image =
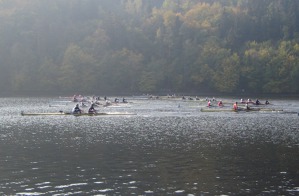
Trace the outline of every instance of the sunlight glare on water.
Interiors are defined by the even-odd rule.
[[[252,195],[263,194],[273,194],[294,195],[298,194],[299,128],[299,116],[294,112],[200,112],[200,108],[205,106],[205,102],[175,100],[132,100],[129,106],[125,107],[97,108],[102,112],[129,112],[137,115],[111,116],[41,116],[20,116],[21,111],[28,112],[47,112],[70,111],[74,104],[69,102],[58,107],[49,107],[49,103],[55,98],[1,98],[0,133],[0,194],[9,195],[40,195],[44,194],[55,195],[73,194],[110,195],[125,195],[130,194],[147,195],[231,195],[248,194]],[[286,111],[297,111],[299,102],[294,100],[286,102],[274,99],[272,107],[282,108]]]

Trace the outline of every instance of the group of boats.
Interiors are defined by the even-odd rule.
[[[64,101],[56,101],[60,104],[54,103],[56,104],[49,104],[49,107],[61,107],[66,106],[68,102],[76,104],[74,108],[70,111],[65,112],[61,110],[57,112],[51,112],[39,113],[41,112],[34,113],[30,113],[22,111],[21,114],[23,116],[35,116],[46,115],[59,116],[63,115],[82,116],[97,116],[118,115],[135,115],[135,113],[123,112],[100,112],[94,108],[104,107],[108,107],[119,106],[119,104],[126,104],[128,103],[126,99],[124,98],[120,99],[116,98],[112,101],[106,97],[105,96],[102,100],[100,97],[91,96],[93,97],[87,97],[79,95],[79,96],[75,95],[72,97],[58,97]],[[84,109],[82,108],[88,108],[87,111]]]
[[[256,101],[252,101],[251,99],[246,100],[241,99],[238,103],[238,101],[234,102],[227,102],[224,104],[221,100],[217,102],[218,101],[214,100],[213,101],[218,104],[212,105],[211,104],[211,100],[208,100],[208,102],[207,106],[201,108],[200,111],[203,112],[273,112],[294,113],[299,115],[299,113],[298,112],[286,111],[280,108],[275,108],[273,104],[272,104],[267,100],[263,103],[261,102],[257,99]]]
[[[249,99],[245,101],[242,99],[235,102],[231,100],[225,99],[224,101],[220,100],[219,101],[215,98],[209,99],[211,98],[200,99],[197,97],[194,99],[187,98],[183,96],[180,101],[191,101],[193,100],[199,102],[200,111],[203,112],[274,112],[295,113],[299,112],[287,112],[280,108],[276,108],[267,100],[263,103],[258,100],[254,101]],[[84,111],[81,109],[77,110],[67,111],[68,112],[63,111],[43,113],[31,113],[21,112],[21,116],[29,116],[48,115],[59,116],[63,115],[84,116],[94,116],[117,115],[136,115],[135,113],[125,112],[101,112],[93,107],[111,107],[130,103],[124,98],[120,99],[116,98],[112,101],[106,97],[101,98],[93,96],[91,97],[76,96],[72,97],[68,97],[68,102],[75,104],[77,108],[85,108],[89,107],[89,110],[84,109]],[[168,97],[165,99],[173,100],[173,97]],[[165,100],[161,98],[161,97],[157,99]],[[151,96],[150,99],[154,99]],[[203,104],[207,103],[207,105]],[[90,109],[94,109],[92,111]]]
[[[137,115],[133,113],[123,112],[103,112],[85,113],[81,113],[65,112],[61,111],[57,112],[41,113],[26,113],[22,111],[21,114],[23,116],[39,116],[43,115],[60,116],[64,115],[81,116],[99,116],[116,115]]]
[[[231,108],[201,108],[200,112],[239,112],[243,111],[248,112],[256,111],[263,112],[283,112],[283,109],[267,108],[251,108],[247,109],[249,108],[238,107],[237,109]]]

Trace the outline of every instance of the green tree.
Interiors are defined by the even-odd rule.
[[[143,56],[139,54],[125,48],[119,51],[116,51],[108,56],[101,62],[102,66],[100,71],[102,76],[101,81],[103,81],[105,85],[109,85],[109,87],[119,92],[133,92],[138,90],[139,80],[140,75],[142,66]]]
[[[237,89],[239,84],[240,66],[239,56],[235,53],[221,60],[219,67],[215,70],[213,77],[213,83],[216,89],[220,92],[235,92]]]
[[[60,67],[56,64],[54,63],[52,59],[45,59],[38,71],[39,90],[40,89],[44,91],[54,91],[52,92],[59,91],[63,91],[63,88],[61,88],[58,81],[59,81],[60,77]]]
[[[282,41],[276,51],[268,65],[268,69],[266,71],[266,81],[263,87],[265,92],[278,93],[294,93],[298,89],[297,85],[294,85],[298,80],[297,76],[298,72],[298,66],[299,60],[298,56],[292,54],[294,50],[294,45],[290,42]]]
[[[75,91],[79,90],[84,91],[92,91],[96,85],[96,75],[94,72],[94,68],[95,62],[93,57],[82,50],[78,45],[72,44],[71,44],[65,52],[62,66],[61,67],[61,77],[60,81],[62,85],[62,87],[68,90],[72,90]]]
[[[270,42],[266,42],[260,44],[256,42],[251,42],[247,44],[247,48],[244,53],[243,62],[244,63],[241,69],[241,74],[243,78],[247,85],[244,88],[248,91],[259,93],[263,92],[263,86],[265,83],[265,77],[266,69],[269,64],[270,61],[273,54],[273,50]]]

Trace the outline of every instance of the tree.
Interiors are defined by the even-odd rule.
[[[95,62],[92,56],[84,52],[78,45],[72,44],[71,44],[66,51],[64,55],[62,67],[61,65],[61,79],[60,81],[62,85],[62,87],[66,89],[75,91],[80,90],[85,91],[89,90],[89,91],[93,90],[96,85],[96,75],[94,72],[95,67],[94,69]]]
[[[52,59],[45,59],[43,63],[40,67],[38,71],[38,78],[39,84],[38,82],[39,88],[40,90],[47,91],[51,91],[55,92],[59,91],[63,91],[63,87],[62,89],[58,81],[60,78],[59,79],[60,73],[60,67],[56,64],[54,63]]]
[[[230,92],[228,93],[234,92],[237,90],[239,83],[239,79],[240,71],[239,73],[240,68],[239,61],[239,56],[235,53],[221,60],[220,65],[215,71],[212,80],[213,78],[213,83],[216,89],[220,92]]]
[[[125,48],[114,52],[106,56],[101,63],[102,64],[101,71],[102,78],[100,80],[104,82],[106,86],[109,82],[109,87],[119,92],[133,92],[138,90],[139,79],[141,72],[143,57],[142,55],[129,50]]]

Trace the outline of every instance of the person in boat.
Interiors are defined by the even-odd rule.
[[[260,101],[257,99],[255,103],[256,105],[260,105]]]
[[[110,101],[106,100],[105,103],[104,107],[106,107],[112,105],[112,103]]]
[[[240,103],[241,103],[245,104],[243,103],[247,104],[245,103],[250,103],[252,101],[249,99],[247,100],[242,98],[240,99]]]
[[[73,102],[78,102],[77,95],[74,95],[72,99]]]
[[[77,105],[72,109],[72,113],[78,114],[79,112],[81,115],[82,110],[79,108],[79,104],[75,104]]]
[[[122,101],[123,103],[127,103],[127,100],[123,97]]]
[[[265,103],[266,105],[270,104],[268,100],[266,100]]]
[[[207,107],[211,107],[212,105],[211,106],[211,101],[209,99],[207,106]]]
[[[220,107],[223,107],[223,103],[221,99],[218,103],[219,108]]]
[[[95,106],[93,107],[97,107],[103,104],[99,101],[96,101],[91,103]]]
[[[114,102],[117,103],[119,102],[119,99],[117,98],[115,98]]]
[[[94,107],[94,104],[91,104],[90,108],[88,109],[88,113],[91,114],[97,113],[96,112],[96,111]]]
[[[80,103],[81,107],[87,107],[87,106],[83,101],[81,102]]]
[[[250,110],[250,108],[247,102],[245,105],[246,110]]]
[[[238,110],[238,103],[236,101],[233,106],[233,108],[235,111]]]

